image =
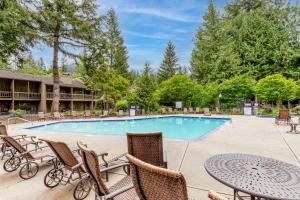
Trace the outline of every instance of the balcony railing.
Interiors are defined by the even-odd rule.
[[[77,100],[93,100],[93,95],[85,94],[73,94],[73,95],[69,93],[60,93],[60,99],[63,100],[72,100],[70,99]],[[49,93],[49,91],[46,96],[47,96],[47,99],[53,99],[53,93]]]
[[[14,94],[14,98],[17,99],[22,99],[35,100],[39,100],[41,97],[40,93],[20,92],[15,92]]]
[[[0,98],[12,98],[12,92],[8,91],[0,91]]]

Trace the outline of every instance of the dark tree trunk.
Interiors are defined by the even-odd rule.
[[[59,74],[58,59],[58,55],[59,39],[57,35],[55,38],[54,36],[53,49],[53,112],[59,112],[59,99],[60,93],[59,78]]]

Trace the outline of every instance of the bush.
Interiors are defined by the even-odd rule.
[[[177,74],[179,75],[174,75],[172,78],[161,83],[155,93],[155,96],[157,96],[161,105],[170,106],[174,106],[175,102],[177,101],[181,101],[183,102],[183,106],[186,107],[192,106],[194,107],[203,105],[206,93],[204,93],[203,87],[197,84],[196,82],[185,75]]]
[[[298,105],[292,109],[292,112],[296,114],[300,115],[300,104]]]
[[[222,95],[221,102],[227,104],[229,105],[227,106],[236,106],[237,102],[242,102],[242,103],[247,100],[251,100],[254,96],[254,92],[255,82],[256,81],[251,78],[243,76],[239,76],[229,80],[227,80],[220,84],[218,89],[218,93]]]
[[[9,113],[10,117],[23,117],[26,113],[26,111],[21,109],[16,109],[18,110],[9,110]]]
[[[128,109],[128,102],[126,101],[120,101],[118,102],[117,102],[115,107],[117,111],[120,110],[127,111]]]
[[[266,77],[260,80],[257,84],[255,88],[255,92],[259,100],[263,102],[277,102],[278,105],[280,105],[282,101],[289,101],[295,99],[299,88],[296,82],[290,79],[286,79],[286,78],[279,74],[275,74]]]

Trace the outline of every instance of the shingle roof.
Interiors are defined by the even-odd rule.
[[[0,70],[0,78],[11,79],[19,80],[34,81],[39,82],[43,82],[48,85],[53,85],[53,77],[49,77],[45,76],[28,74],[15,72],[10,71]],[[73,79],[69,77],[65,77],[64,76],[60,77],[60,86],[69,87],[82,88],[86,88],[86,87],[81,79],[77,78]]]

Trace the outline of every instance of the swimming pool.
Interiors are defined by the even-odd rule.
[[[163,132],[164,138],[174,139],[193,140],[197,139],[201,137],[214,130],[222,125],[226,122],[230,120],[230,118],[213,118],[195,117],[173,116],[166,117],[144,118],[137,119],[117,120],[96,120],[74,121],[66,121],[50,123],[45,125],[30,127],[27,129],[31,129],[41,131],[62,132],[77,133],[99,135],[124,135],[128,132]]]

